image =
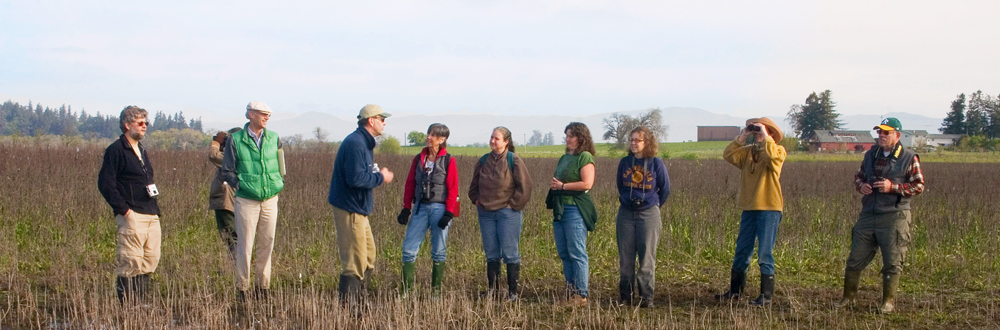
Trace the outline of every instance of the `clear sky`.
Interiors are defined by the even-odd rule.
[[[942,118],[956,95],[981,90],[993,96],[1000,92],[1000,1],[651,1],[647,2],[559,1],[352,1],[348,2],[252,1],[0,1],[0,101],[37,102],[115,114],[128,104],[210,120],[240,116],[249,100],[265,101],[278,113],[324,112],[351,118],[366,103],[379,104],[389,112],[434,114],[450,112],[572,115],[675,106],[696,107],[719,113],[739,115],[783,115],[791,104],[802,103],[809,92],[830,89],[842,114],[879,114],[898,111]]]

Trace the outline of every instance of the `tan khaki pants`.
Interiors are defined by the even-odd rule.
[[[118,263],[116,271],[118,276],[129,277],[154,272],[160,259],[161,243],[161,229],[158,215],[140,214],[134,211],[129,211],[127,216],[117,215],[116,220],[118,230],[117,237],[117,259]]]
[[[236,196],[234,210],[236,220],[237,244],[235,252],[236,272],[236,285],[238,290],[245,291],[251,287],[249,278],[251,255],[254,242],[256,243],[256,274],[255,278],[257,287],[264,289],[269,289],[271,266],[271,261],[278,211],[278,195],[264,201],[257,201]]]
[[[357,213],[351,213],[333,206],[334,219],[337,235],[337,242],[340,260],[343,268],[341,275],[353,276],[362,279],[366,270],[375,268],[376,249],[368,217]]]

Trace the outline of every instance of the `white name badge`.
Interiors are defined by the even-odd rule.
[[[158,196],[159,194],[159,192],[155,184],[151,184],[146,186],[147,191],[149,196],[154,198]]]

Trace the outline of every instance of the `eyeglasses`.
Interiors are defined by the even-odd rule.
[[[632,143],[640,143],[644,142],[644,139],[630,139],[629,142]]]
[[[881,130],[877,130],[879,136],[880,135],[890,135],[890,134],[895,131],[889,131],[883,130],[879,129]]]
[[[375,117],[374,118],[384,123],[386,118],[381,116],[377,116]]]
[[[141,121],[133,123],[138,126],[146,126],[149,124],[145,121]]]

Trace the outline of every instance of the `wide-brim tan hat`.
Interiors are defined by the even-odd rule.
[[[781,130],[776,123],[772,120],[766,117],[761,117],[759,118],[751,118],[746,121],[746,125],[749,125],[753,123],[760,123],[764,125],[767,129],[768,133],[775,141],[775,143],[779,143],[783,138],[783,134]]]
[[[364,119],[376,116],[381,116],[387,118],[392,115],[384,111],[380,106],[373,104],[368,104],[361,109],[357,118],[360,119]]]

